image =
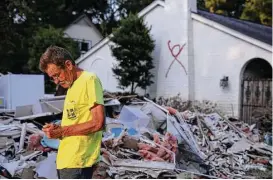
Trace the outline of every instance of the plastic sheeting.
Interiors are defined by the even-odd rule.
[[[57,139],[50,139],[45,136],[43,136],[43,139],[41,141],[41,145],[44,147],[49,147],[53,149],[58,149],[60,141]]]
[[[127,106],[123,106],[118,120],[121,121],[122,125],[123,123],[125,127],[129,129],[130,128],[134,128],[137,130],[142,127],[147,127],[150,122],[150,118],[142,111],[139,108],[135,107]]]

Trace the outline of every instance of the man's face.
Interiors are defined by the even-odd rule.
[[[47,66],[46,73],[54,83],[63,87],[64,88],[69,88],[73,82],[74,81],[73,74],[72,69],[73,71],[73,66],[71,62],[70,61],[66,61],[65,66],[65,68],[59,68],[61,67],[54,65],[56,64],[48,64]]]

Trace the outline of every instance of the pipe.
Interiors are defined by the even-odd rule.
[[[21,133],[20,141],[19,148],[19,152],[23,150],[24,148],[24,144],[26,133],[26,128],[27,124],[25,123],[23,123]]]

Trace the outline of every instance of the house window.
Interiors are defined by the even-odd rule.
[[[74,38],[74,41],[78,42],[78,46],[80,51],[83,53],[84,53],[91,49],[92,45],[92,41],[89,40],[77,39]]]
[[[81,51],[88,51],[89,49],[89,43],[87,42],[81,42]]]

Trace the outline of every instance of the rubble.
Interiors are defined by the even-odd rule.
[[[56,149],[47,147],[42,145],[42,141],[45,136],[41,128],[46,122],[54,122],[57,116],[52,116],[53,112],[44,112],[42,113],[36,110],[36,113],[30,114],[29,107],[33,108],[34,104],[33,106],[23,106],[16,108],[16,110],[12,112],[10,111],[1,110],[0,117],[0,151],[1,153],[0,158],[1,178],[6,178],[10,179],[15,178],[26,178],[28,179],[41,178],[39,175],[39,161],[50,159],[50,153],[56,153]],[[46,163],[43,169],[47,169],[52,166]],[[52,175],[52,168],[50,171],[49,175]],[[57,171],[56,170],[53,165],[53,170]],[[56,157],[53,161],[54,165]],[[35,125],[39,123],[39,126]]]
[[[260,137],[259,130],[255,129],[255,125],[248,125],[237,120],[232,122],[218,110],[216,104],[207,102],[200,103],[192,102],[190,107],[182,112],[177,111],[172,108],[166,108],[165,110],[169,112],[175,118],[169,118],[192,152],[201,158],[203,162],[210,166],[209,175],[210,175],[222,178],[245,178],[249,177],[246,171],[253,169],[263,171],[272,167],[268,160],[272,155],[272,147],[262,142]],[[255,155],[261,155],[260,159]]]
[[[119,137],[112,139],[107,139],[103,141],[102,152],[102,161],[108,165],[107,170],[108,175],[113,178],[162,178],[175,177],[175,153],[177,146],[176,142],[174,137],[168,134],[163,138],[158,135],[154,135],[153,141],[144,136],[140,136],[139,138],[129,136],[124,130]]]
[[[93,177],[100,179],[113,178],[117,179],[130,178],[141,179],[170,178],[252,178],[272,178],[272,134],[269,128],[263,125],[270,122],[269,111],[264,114],[260,111],[252,117],[267,123],[247,124],[226,115],[220,111],[216,104],[209,101],[197,102],[183,101],[179,95],[170,99],[158,98],[155,102],[145,98],[140,99],[135,95],[126,95],[105,93],[106,127],[103,137],[100,160],[95,166],[95,171]],[[18,107],[15,112],[1,111],[0,116],[0,162],[1,178],[24,178],[31,179],[46,178],[53,179],[57,178],[55,161],[59,140],[46,138],[41,128],[47,122],[60,123],[61,114],[64,97],[41,100],[41,107],[34,106]],[[28,113],[31,108],[33,113]]]

